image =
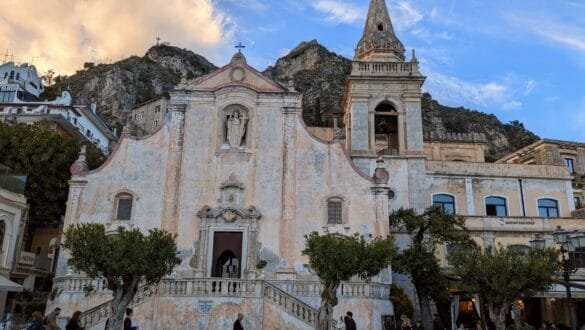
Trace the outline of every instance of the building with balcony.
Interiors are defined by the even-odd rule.
[[[18,292],[23,290],[23,286],[18,283],[12,277],[14,269],[18,263],[20,253],[22,238],[28,207],[27,201],[23,194],[26,181],[26,176],[13,174],[7,167],[0,164],[0,317],[4,317],[9,292]]]
[[[345,132],[338,129],[329,135],[323,130],[307,130],[302,120],[300,93],[269,79],[247,64],[245,56],[238,51],[226,66],[202,77],[179,84],[170,96],[168,120],[149,136],[136,137],[127,129],[102,168],[89,172],[82,154],[73,168],[64,227],[87,222],[102,223],[109,232],[120,226],[145,230],[160,227],[176,235],[181,262],[172,274],[156,287],[142,289],[132,304],[144,328],[157,329],[230,328],[238,312],[246,314],[245,329],[313,329],[319,303],[320,281],[306,265],[304,235],[313,232],[379,236],[394,235],[402,246],[409,244],[407,235],[388,226],[389,211],[405,207],[421,211],[436,203],[446,212],[465,216],[474,238],[480,245],[527,246],[536,233],[551,241],[550,235],[558,223],[569,230],[584,228],[585,219],[574,218],[573,177],[564,164],[542,164],[486,163],[484,158],[485,138],[477,134],[444,134],[425,137],[422,130],[421,88],[425,80],[413,51],[407,61],[404,47],[395,34],[384,0],[372,0],[362,37],[357,44],[352,70],[345,88],[344,111]],[[64,250],[59,256],[54,287],[61,293],[47,308],[62,307],[64,316],[82,309],[88,328],[104,326],[111,296],[101,280],[90,280],[67,266],[68,253]],[[369,282],[355,281],[341,284],[334,319],[351,310],[360,329],[382,329],[384,319],[395,315],[388,296],[391,282],[409,286],[386,268]],[[538,311],[531,322],[552,321],[567,323],[563,300],[550,291],[542,294],[557,299],[553,314],[545,299],[537,298],[530,308]],[[82,289],[90,283],[98,294],[88,299]],[[444,260],[448,246],[438,255]]]
[[[108,154],[116,139],[115,135],[105,122],[98,115],[94,104],[89,107],[82,105],[74,105],[70,94],[66,91],[59,97],[54,100],[42,100],[38,97],[44,89],[41,78],[39,78],[34,67],[26,65],[16,66],[11,62],[0,65],[0,123],[10,123],[14,122],[31,123],[42,121],[49,121],[57,131],[70,136],[75,136],[88,141],[99,147],[104,153]]]

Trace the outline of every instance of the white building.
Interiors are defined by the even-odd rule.
[[[89,110],[86,106],[78,105],[73,105],[72,99],[69,93],[65,91],[60,97],[50,101],[38,99],[44,89],[41,78],[39,78],[34,67],[26,65],[16,66],[11,61],[0,66],[0,122],[8,123],[12,121],[27,123],[32,123],[44,120],[49,121],[54,124],[55,129],[66,134],[78,136],[97,145],[103,151],[108,154],[111,146],[117,138],[103,120],[97,114],[94,104]]]

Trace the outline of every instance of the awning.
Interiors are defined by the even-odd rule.
[[[22,292],[23,290],[23,286],[8,279],[2,276],[0,276],[0,292],[6,292],[4,291],[15,292]]]

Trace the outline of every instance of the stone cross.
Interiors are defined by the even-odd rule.
[[[241,50],[247,47],[240,42],[234,46],[236,47],[234,48],[238,49],[238,52],[240,53],[243,51]]]

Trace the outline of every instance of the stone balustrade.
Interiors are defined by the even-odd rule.
[[[393,63],[383,62],[352,62],[352,75],[357,76],[363,75],[366,76],[407,75],[420,75],[418,66],[418,62],[397,62]]]
[[[288,313],[306,324],[313,326],[316,322],[317,310],[297,297],[319,297],[323,286],[317,281],[277,281],[247,280],[223,278],[210,278],[174,279],[168,278],[162,280],[158,286],[142,286],[139,290],[129,306],[134,307],[155,296],[190,297],[227,297],[250,298],[263,298],[283,309]],[[387,300],[390,295],[390,286],[383,284],[356,282],[343,282],[338,289],[338,298],[370,298]],[[55,279],[54,284],[64,292],[73,293],[83,293],[85,287],[92,286],[96,293],[112,294],[106,287],[105,280],[76,277],[65,277]],[[110,315],[111,300],[83,312],[83,322],[90,327],[105,321]]]
[[[289,314],[311,326],[315,326],[317,318],[318,311],[314,308],[288,293],[284,291],[277,286],[268,282],[264,282],[263,293],[263,297],[272,303],[285,310]]]
[[[389,299],[390,293],[390,286],[383,284],[359,282],[342,282],[338,290],[338,297],[343,298],[365,298],[382,299],[384,300]],[[323,288],[322,283],[315,281],[270,281],[270,282],[284,291],[295,296],[302,297],[319,297]]]

